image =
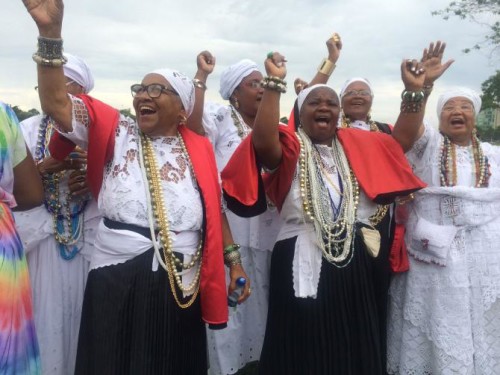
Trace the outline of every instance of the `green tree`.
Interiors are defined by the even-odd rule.
[[[450,2],[447,7],[441,10],[433,11],[431,15],[437,15],[446,20],[454,16],[474,22],[484,26],[488,29],[484,40],[477,43],[473,46],[466,47],[463,51],[467,53],[473,50],[486,49],[491,48],[492,55],[500,50],[500,21],[497,19],[500,14],[500,0],[458,0]]]
[[[483,95],[481,96],[482,100],[482,108],[484,109],[493,108],[491,109],[500,108],[500,70],[497,70],[495,74],[482,83],[481,87]]]
[[[32,116],[40,114],[40,112],[34,108],[29,110],[30,111],[25,111],[21,110],[18,106],[13,106],[12,108],[19,120],[20,121],[22,121]]]

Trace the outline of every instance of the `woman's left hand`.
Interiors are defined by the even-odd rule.
[[[432,86],[435,80],[437,80],[449,67],[454,61],[453,59],[448,60],[447,62],[443,64],[442,60],[446,45],[444,42],[438,41],[435,43],[430,43],[429,47],[424,49],[423,54],[421,61],[422,65],[425,70],[425,86]]]
[[[228,296],[236,289],[236,280],[241,277],[245,278],[246,282],[242,292],[238,300],[238,304],[242,303],[250,296],[251,292],[251,286],[250,288],[251,283],[243,268],[241,264],[239,265],[232,265],[230,268],[230,277],[231,281],[228,290]]]
[[[216,58],[208,51],[203,51],[198,54],[197,59],[197,67],[198,69],[197,74],[197,78],[199,78],[198,75],[203,75],[205,78],[209,76],[208,75],[212,73],[215,67]]]

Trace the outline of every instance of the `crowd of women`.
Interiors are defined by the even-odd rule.
[[[431,43],[419,60],[404,60],[401,65],[402,90],[399,115],[393,126],[372,120],[370,113],[375,93],[369,80],[359,77],[348,79],[338,93],[326,84],[341,54],[342,42],[337,33],[326,42],[328,53],[310,82],[295,79],[296,100],[287,124],[280,123],[280,96],[286,92],[287,60],[278,52],[267,53],[264,73],[253,60],[242,59],[222,71],[219,92],[226,104],[205,102],[206,80],[216,67],[216,59],[208,50],[198,54],[195,78],[165,67],[147,73],[131,89],[136,118],[129,118],[89,95],[95,82],[83,58],[62,52],[63,0],[23,0],[38,29],[38,48],[33,55],[38,71],[38,90],[43,114],[19,123],[9,106],[0,105],[0,374],[233,374],[254,361],[260,374],[500,374],[500,177],[500,148],[480,141],[474,122],[482,104],[479,94],[463,87],[443,92],[438,101],[439,129],[424,122],[425,107],[437,80],[453,63],[443,61],[445,43]],[[227,295],[238,292],[238,307],[228,309]],[[246,281],[239,290],[236,283],[243,277]]]

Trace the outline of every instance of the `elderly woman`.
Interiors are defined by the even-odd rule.
[[[227,329],[208,332],[208,340],[210,368],[210,374],[215,375],[233,374],[250,362],[259,360],[264,337],[268,302],[269,275],[271,252],[280,226],[279,217],[275,207],[264,204],[264,212],[252,218],[237,216],[246,214],[225,210],[235,240],[241,247],[241,258],[243,266],[252,283],[250,299],[244,304],[230,310],[230,317]],[[203,114],[203,128],[199,127],[196,131],[207,135],[213,146],[219,171],[223,170],[236,148],[251,132],[263,92],[260,83],[263,77],[255,62],[245,59],[225,68],[221,74],[219,91],[223,99],[228,100],[228,105],[222,106],[207,102]],[[205,51],[200,54],[197,59],[198,71],[196,76],[204,81],[215,65],[215,57]],[[202,94],[204,90],[198,86],[197,95]]]
[[[500,374],[500,253],[497,248],[500,241],[500,148],[480,141],[477,136],[475,118],[480,111],[481,101],[478,94],[469,89],[459,88],[443,92],[438,101],[439,130],[427,125],[401,128],[397,124],[394,130],[408,151],[407,156],[415,172],[429,187],[419,192],[409,207],[406,241],[410,255],[410,269],[408,273],[393,278],[390,292],[391,296],[388,339],[388,371],[397,374]],[[426,52],[430,58],[438,58],[433,47]]]
[[[50,147],[52,155],[60,160],[77,145],[88,150],[87,169],[90,188],[105,219],[99,224],[84,299],[76,365],[76,374],[137,374],[141,373],[206,374],[207,364],[205,322],[217,329],[226,325],[228,315],[222,249],[230,245],[232,240],[228,228],[222,228],[220,188],[213,152],[208,141],[187,129],[184,125],[194,106],[194,89],[192,81],[181,73],[167,69],[156,70],[145,75],[142,82],[131,86],[137,123],[121,115],[114,109],[86,95],[74,96],[67,94],[62,66],[66,61],[62,53],[62,1],[23,1],[40,30],[38,49],[33,58],[38,65],[39,90],[42,109],[51,116],[59,132]],[[226,261],[231,267],[231,278],[246,277],[237,258],[232,257]]]
[[[27,151],[17,118],[11,108],[0,101],[0,243],[1,249],[0,260],[0,368],[2,373],[24,375],[41,374],[40,358],[34,323],[28,269],[23,246],[16,229],[12,209],[27,209],[37,206],[42,202],[43,194],[42,185],[33,160]]]
[[[74,373],[83,296],[93,248],[94,236],[100,217],[95,200],[91,199],[86,183],[86,154],[80,150],[75,152],[64,161],[58,161],[50,156],[49,144],[52,134],[56,131],[50,117],[46,115],[37,115],[22,121],[21,127],[26,142],[35,160],[43,182],[45,195],[44,204],[32,210],[15,214],[20,236],[25,246],[33,292],[33,301],[35,320],[40,347],[42,369],[44,373],[65,375]],[[63,68],[68,93],[73,95],[86,94],[92,90],[94,83],[90,70],[84,60],[77,56],[64,54],[68,61]]]
[[[355,129],[336,129],[340,109],[338,95],[327,85],[314,85],[300,92],[298,100],[300,126],[296,134],[291,127],[278,126],[280,94],[286,91],[284,58],[276,53],[265,61],[268,77],[263,79],[264,92],[252,134],[238,148],[222,175],[225,193],[245,205],[255,205],[261,196],[258,164],[270,171],[263,180],[267,193],[279,209],[283,224],[272,254],[268,321],[259,369],[261,374],[384,374],[376,296],[373,284],[373,258],[378,256],[380,238],[388,232],[375,230],[368,219],[376,210],[376,202],[390,203],[396,196],[420,189],[423,185],[411,172],[398,144],[385,134],[372,135]],[[406,99],[411,98],[413,87],[417,88],[421,78],[410,71],[405,62],[403,66],[403,78],[407,87]],[[402,112],[401,121],[411,121],[415,114]],[[250,176],[242,182],[241,174]],[[384,179],[376,178],[384,173]]]

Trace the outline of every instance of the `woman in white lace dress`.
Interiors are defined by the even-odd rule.
[[[480,110],[481,102],[479,94],[463,88],[448,91],[441,95],[438,102],[439,130],[427,125],[417,126],[414,134],[417,139],[407,153],[407,157],[415,172],[429,187],[415,194],[414,200],[408,207],[406,243],[410,254],[410,270],[393,278],[390,293],[388,344],[388,370],[392,374],[500,374],[500,147],[478,141],[474,120]],[[433,55],[432,49],[426,53]]]

